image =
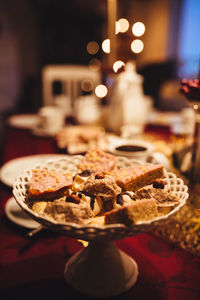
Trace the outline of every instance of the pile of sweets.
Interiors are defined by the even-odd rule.
[[[57,133],[55,138],[56,138],[57,145],[59,149],[63,150],[69,154],[73,155],[81,153],[84,153],[92,149],[99,147],[103,147],[105,143],[104,135],[105,133],[103,128],[99,126],[81,125],[70,125],[72,126],[67,126],[63,128]]]
[[[138,222],[150,220],[168,213],[178,205],[180,200],[177,196],[167,189],[162,178],[164,174],[164,169],[162,165],[155,165],[147,164],[124,168],[116,168],[117,161],[115,156],[101,150],[95,149],[87,152],[80,160],[77,166],[78,171],[75,175],[70,172],[64,173],[46,169],[36,169],[32,170],[32,176],[28,186],[27,197],[28,204],[34,212],[47,218],[62,223],[93,224],[103,225],[119,223],[129,226]]]

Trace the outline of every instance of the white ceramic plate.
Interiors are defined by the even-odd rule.
[[[7,122],[10,126],[23,129],[32,129],[38,126],[39,120],[39,116],[36,114],[20,114],[18,115],[14,115],[8,118]]]
[[[9,220],[10,220],[16,224],[27,228],[34,229],[40,226],[40,224],[39,223],[35,221],[25,213],[17,203],[13,196],[7,202],[5,208],[5,213]]]
[[[26,156],[22,157],[11,160],[4,164],[0,170],[0,180],[5,184],[11,187],[12,187],[14,181],[16,177],[20,173],[24,170],[28,168],[32,168],[38,163],[43,163],[48,160],[51,159],[55,159],[65,157],[68,155],[64,154],[40,154],[42,155],[38,155]]]

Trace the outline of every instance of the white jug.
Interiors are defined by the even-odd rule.
[[[116,82],[111,95],[109,111],[110,109],[110,117],[108,121],[108,128],[116,133],[120,133],[122,126],[127,125],[132,125],[143,128],[144,125],[147,119],[148,113],[152,106],[152,101],[148,97],[144,95],[142,85],[143,81],[143,77],[136,72],[136,67],[134,62],[128,62],[125,66],[125,71],[117,75]]]

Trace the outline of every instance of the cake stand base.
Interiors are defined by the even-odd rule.
[[[138,268],[136,262],[132,258],[122,251],[117,248],[114,242],[103,241],[91,241],[87,247],[80,251],[70,258],[65,267],[64,274],[65,279],[72,287],[86,295],[96,297],[109,297],[118,295],[130,289],[136,282],[138,274]]]

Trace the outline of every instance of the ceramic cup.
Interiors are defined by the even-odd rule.
[[[64,116],[59,108],[52,106],[45,106],[41,108],[40,109],[38,113],[40,120],[40,128],[45,132],[49,134],[56,134],[64,125]]]
[[[110,139],[110,142],[108,147],[108,151],[116,155],[138,160],[145,162],[156,164],[162,164],[167,170],[170,167],[169,162],[167,158],[164,154],[159,152],[155,152],[154,146],[150,143],[142,140],[138,140],[134,139],[133,140],[125,139]]]
[[[129,141],[124,141],[120,143],[116,144],[112,146],[112,152],[116,155],[124,156],[134,158],[143,161],[147,161],[153,153],[154,148],[153,145],[147,142],[133,140],[133,141],[127,140]]]

